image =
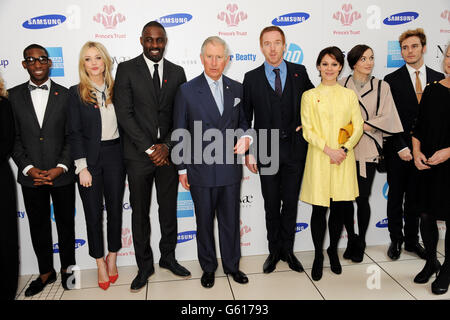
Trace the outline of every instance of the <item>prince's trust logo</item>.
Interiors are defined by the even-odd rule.
[[[240,23],[248,18],[248,14],[243,11],[239,10],[238,5],[229,3],[226,7],[226,11],[222,11],[217,14],[217,19],[226,23],[228,27],[237,27]],[[219,32],[219,36],[247,36],[247,32],[239,31],[231,31]]]
[[[121,13],[117,12],[113,5],[104,5],[102,11],[103,12],[98,13],[93,17],[93,21],[103,26],[105,30],[115,30],[119,24],[124,22],[126,20],[126,16]],[[96,33],[95,36],[96,39],[124,39],[127,37],[126,34],[115,33],[103,34]]]
[[[355,21],[361,19],[361,13],[353,9],[353,5],[349,3],[342,5],[341,9],[333,14],[333,19],[334,19],[340,22],[342,27],[351,27]],[[334,30],[333,33],[335,35],[359,35],[361,31],[359,30],[352,30],[347,29],[343,30]]]

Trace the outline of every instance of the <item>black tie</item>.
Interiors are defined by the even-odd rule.
[[[275,91],[277,95],[281,97],[282,95],[282,88],[280,74],[280,70],[279,68],[275,68],[274,70],[273,68],[273,73],[274,71],[276,75],[275,80]]]
[[[154,64],[154,68],[153,81],[154,86],[157,99],[159,100],[160,92],[160,79],[158,69],[158,64]]]
[[[31,84],[28,84],[28,87],[29,91],[32,91],[36,89],[48,90],[48,86],[44,84],[45,85],[39,86],[35,86]]]

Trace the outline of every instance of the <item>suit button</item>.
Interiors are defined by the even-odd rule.
[[[42,137],[40,137],[39,140],[42,141],[45,139]]]

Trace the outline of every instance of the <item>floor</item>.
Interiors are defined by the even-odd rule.
[[[210,289],[203,288],[200,283],[202,272],[198,261],[184,261],[180,263],[190,270],[192,275],[189,279],[180,278],[155,264],[155,272],[149,279],[147,286],[137,293],[130,292],[130,285],[137,272],[137,266],[119,267],[119,279],[105,292],[97,286],[97,269],[81,270],[81,289],[65,291],[61,286],[59,277],[55,283],[46,287],[42,293],[30,298],[25,298],[24,294],[25,290],[36,275],[20,276],[17,300],[180,300],[341,300],[413,300],[450,299],[450,291],[444,295],[437,296],[431,293],[431,283],[434,277],[426,284],[415,284],[412,279],[424,266],[425,261],[420,259],[414,254],[403,251],[399,260],[391,261],[386,254],[388,245],[372,246],[367,248],[363,262],[356,264],[342,258],[343,249],[339,251],[343,271],[340,276],[331,272],[326,251],[325,255],[323,278],[317,282],[312,280],[311,271],[314,255],[314,251],[299,252],[295,253],[305,268],[305,272],[299,273],[292,271],[285,262],[280,261],[272,274],[262,274],[262,267],[267,255],[241,257],[240,269],[248,275],[249,283],[244,285],[234,282],[232,278],[225,275],[219,263],[214,287]],[[438,258],[442,263],[444,259],[444,243],[441,239],[438,246]]]

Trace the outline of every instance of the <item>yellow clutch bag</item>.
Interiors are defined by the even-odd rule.
[[[352,123],[349,123],[349,124],[342,128],[340,128],[338,139],[338,143],[341,144],[343,144],[348,141],[353,132],[353,127]]]

